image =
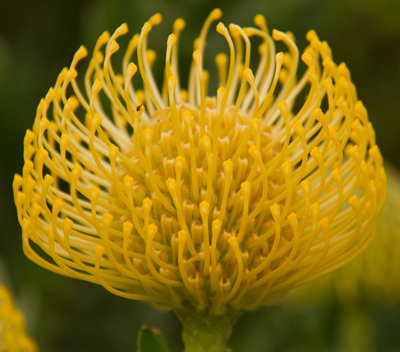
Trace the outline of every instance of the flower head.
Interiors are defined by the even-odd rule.
[[[26,331],[24,318],[20,312],[16,309],[12,295],[6,287],[0,284],[0,350],[3,351],[28,352],[33,352],[37,351],[36,343],[27,335]]]
[[[301,56],[307,71],[297,80],[296,73],[301,58],[292,34],[274,30],[270,36],[263,15],[255,16],[255,27],[245,28],[232,24],[228,28],[221,22],[215,27],[227,44],[230,53],[216,56],[219,86],[216,93],[208,92],[209,73],[203,67],[207,34],[212,23],[222,16],[217,8],[208,17],[195,44],[187,91],[181,88],[178,63],[178,42],[185,23],[182,19],[176,20],[167,42],[164,83],[159,90],[152,72],[156,54],[146,46],[149,33],[162,19],[159,14],[153,16],[131,40],[124,54],[121,73],[116,72],[112,63],[114,53],[119,50],[118,38],[128,32],[125,23],[110,36],[106,31],[98,38],[81,86],[77,79],[77,65],[88,53],[83,46],[77,51],[69,68],[65,68],[38,107],[33,129],[26,132],[23,175],[14,177],[14,194],[23,236],[23,250],[34,262],[58,273],[103,285],[108,290],[125,298],[147,301],[162,309],[192,310],[218,316],[226,312],[242,312],[275,301],[292,288],[323,275],[347,263],[365,249],[373,239],[374,224],[385,200],[386,181],[382,160],[366,110],[358,99],[345,64],[335,65],[327,42],[321,42],[313,30],[307,34],[309,45]],[[250,67],[251,37],[260,37],[259,61],[254,73]],[[276,54],[274,41],[283,42],[288,52]],[[131,61],[136,52],[137,65]]]
[[[400,174],[391,167],[386,167],[388,178],[388,194],[386,204],[376,224],[376,238],[372,245],[354,261],[339,270],[296,291],[293,296],[293,302],[305,302],[313,304],[334,302],[343,307],[359,308],[364,307],[377,307],[400,300]]]

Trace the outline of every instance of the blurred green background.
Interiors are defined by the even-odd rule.
[[[183,346],[180,341],[180,324],[173,313],[161,313],[143,304],[116,297],[99,286],[63,277],[40,268],[24,257],[11,186],[13,175],[22,171],[22,144],[25,130],[32,126],[37,104],[54,82],[62,68],[69,65],[75,51],[84,43],[91,52],[98,36],[105,30],[111,31],[126,21],[132,34],[138,32],[146,20],[156,12],[161,12],[165,20],[150,36],[150,45],[160,54],[156,63],[160,69],[167,38],[175,18],[182,17],[187,21],[187,29],[183,32],[180,62],[184,78],[191,57],[192,41],[198,34],[205,18],[214,7],[220,7],[224,13],[222,21],[226,24],[233,22],[245,26],[252,25],[253,18],[257,13],[265,14],[270,29],[291,30],[295,35],[301,51],[307,45],[304,36],[309,29],[315,29],[321,39],[327,40],[333,51],[335,63],[345,61],[350,70],[360,98],[367,108],[377,135],[377,141],[385,158],[398,167],[400,166],[400,0],[280,0],[232,0],[226,1],[204,0],[114,0],[40,0],[0,1],[0,155],[0,281],[5,282],[14,292],[19,306],[27,316],[29,332],[38,342],[42,352],[119,351],[135,351],[137,331],[142,323],[160,328],[164,332],[173,351],[183,351]],[[339,332],[335,323],[339,314],[335,306],[320,308],[288,307],[282,303],[244,315],[237,323],[228,345],[235,351],[339,351]],[[376,340],[372,350],[381,351],[400,351],[400,303],[369,312],[374,322]],[[208,43],[210,48],[218,36],[213,32]]]

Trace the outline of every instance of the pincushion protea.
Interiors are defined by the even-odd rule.
[[[13,298],[9,290],[5,286],[0,284],[0,351],[27,352],[36,352],[37,348],[36,343],[26,334],[25,321],[23,315],[19,312],[15,306]]]
[[[381,215],[376,224],[376,238],[372,245],[361,255],[350,264],[334,273],[301,288],[293,293],[293,302],[297,302],[324,306],[334,303],[347,309],[358,309],[375,308],[395,302],[400,300],[400,173],[389,165],[386,169],[388,178],[388,192],[387,201]]]
[[[179,315],[215,320],[232,319],[241,313],[275,301],[291,289],[332,271],[350,261],[367,247],[373,238],[375,220],[385,201],[386,181],[382,160],[366,110],[358,99],[347,67],[333,63],[330,49],[312,30],[306,35],[310,43],[301,57],[307,67],[305,74],[297,81],[296,74],[300,56],[292,35],[274,30],[270,36],[263,16],[255,16],[255,27],[245,28],[232,24],[227,28],[220,22],[216,29],[228,43],[229,55],[219,54],[216,58],[220,87],[214,95],[208,93],[209,74],[202,66],[207,33],[213,21],[221,18],[222,12],[217,8],[208,17],[195,44],[187,91],[181,88],[178,65],[178,41],[186,22],[177,19],[168,40],[165,61],[165,80],[160,90],[151,71],[156,54],[146,46],[151,28],[162,22],[159,14],[153,16],[131,40],[123,58],[121,73],[116,73],[111,63],[113,54],[119,50],[117,38],[128,32],[125,23],[110,36],[106,31],[98,40],[84,76],[83,92],[77,80],[77,65],[88,53],[83,46],[77,51],[69,68],[65,68],[38,107],[33,129],[26,132],[23,175],[16,175],[13,186],[26,255],[41,266],[61,274],[100,284],[113,293],[123,297],[146,301],[161,309],[174,309]],[[250,67],[250,37],[261,37],[259,62],[254,75]],[[284,42],[289,52],[276,54],[274,40]],[[130,63],[137,51],[137,65]],[[138,89],[137,75],[144,85]]]
[[[377,345],[377,329],[375,317],[376,310],[385,306],[391,306],[395,303],[400,301],[400,174],[392,166],[385,164],[388,180],[387,187],[388,191],[386,204],[376,224],[376,238],[370,247],[361,255],[349,264],[331,274],[293,291],[286,303],[288,307],[295,306],[297,311],[299,306],[316,306],[324,319],[334,322],[335,326],[332,330],[337,335],[332,339],[340,343],[337,350],[348,351],[373,351]],[[324,325],[327,321],[322,321],[320,325]]]

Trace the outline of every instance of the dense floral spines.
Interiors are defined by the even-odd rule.
[[[128,31],[125,23],[110,36],[106,31],[98,40],[84,76],[83,92],[77,80],[77,63],[88,54],[84,46],[78,50],[70,66],[61,72],[55,85],[39,104],[33,129],[26,132],[23,175],[16,175],[13,186],[26,255],[36,263],[58,273],[103,285],[108,290],[123,297],[146,301],[161,309],[194,310],[212,316],[249,310],[274,301],[293,288],[330,272],[350,261],[367,247],[373,239],[374,224],[386,198],[386,177],[372,127],[345,65],[333,63],[330,47],[311,31],[306,35],[310,44],[301,56],[308,69],[300,79],[295,78],[300,56],[292,35],[274,30],[270,36],[262,15],[255,16],[256,27],[244,28],[231,24],[228,29],[220,22],[216,29],[228,42],[229,56],[220,53],[216,58],[220,87],[213,97],[208,91],[209,73],[203,67],[205,39],[212,22],[222,17],[218,8],[209,15],[195,44],[187,91],[181,88],[178,66],[178,42],[185,23],[182,19],[176,20],[167,42],[164,85],[158,90],[152,71],[156,53],[147,48],[147,37],[152,28],[161,22],[160,14],[153,16],[131,40],[124,55],[121,74],[116,74],[110,60],[119,47],[116,40]],[[250,37],[261,37],[259,64],[254,75],[250,67]],[[285,43],[289,52],[276,54],[274,40]],[[137,65],[130,63],[137,51]],[[138,90],[137,75],[144,85]]]

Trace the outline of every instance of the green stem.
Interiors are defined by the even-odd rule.
[[[348,309],[343,310],[340,315],[339,328],[339,336],[340,334],[339,343],[339,351],[364,352],[371,352],[375,350],[374,345],[374,331],[371,318],[371,312],[360,308],[352,308],[348,307]]]
[[[182,335],[182,339],[185,346],[185,352],[224,352],[226,343],[231,334],[233,324],[236,319],[227,316],[213,317],[198,314],[194,312],[176,312],[183,326]]]

